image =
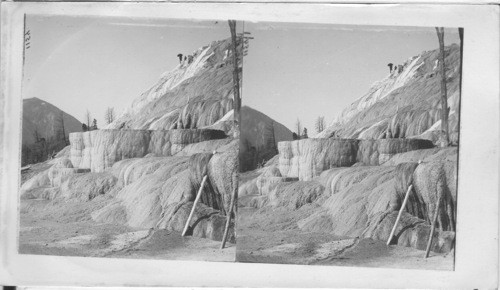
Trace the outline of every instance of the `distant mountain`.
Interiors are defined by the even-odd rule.
[[[45,101],[35,97],[36,98],[23,99],[23,112],[22,135],[22,144],[31,144],[35,143],[35,130],[38,132],[39,138],[44,138],[47,140],[54,136],[55,138],[60,128],[60,117],[62,112],[62,118],[63,118],[66,137],[68,137],[69,133],[74,132],[81,131],[81,124],[77,119],[61,110],[55,106]]]
[[[373,84],[367,93],[345,108],[340,115],[325,130],[314,137],[319,138],[326,138],[332,136],[343,138],[372,139],[391,138],[423,138],[435,141],[439,138],[441,102],[441,92],[438,60],[439,50],[431,50],[410,58],[385,78]],[[449,126],[451,141],[458,142],[458,123],[460,94],[459,90],[460,76],[460,47],[456,43],[445,48],[445,58],[448,104],[449,110]]]
[[[292,133],[288,128],[261,112],[247,106],[243,106],[241,109],[240,144],[240,155],[241,171],[246,171],[254,169],[260,164],[268,160],[277,154],[277,142],[284,141],[288,141],[292,140]]]

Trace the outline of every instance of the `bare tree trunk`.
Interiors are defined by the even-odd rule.
[[[275,154],[279,153],[278,152],[278,150],[275,136],[274,125],[274,120],[272,120],[271,123],[270,129],[271,139],[270,143],[271,141],[272,148]]]
[[[229,210],[227,211],[227,215],[225,227],[222,240],[221,249],[224,249],[228,235],[229,231],[230,223],[232,215],[235,202],[237,198],[238,188],[238,177],[236,172],[233,172],[232,180],[233,184],[233,189],[229,207]]]
[[[64,118],[63,120],[64,116],[64,115],[62,111],[60,113],[60,120],[61,124],[59,125],[61,125],[62,135],[64,142],[64,143],[66,146],[69,145],[67,141],[66,135],[65,133]]]
[[[35,139],[35,141],[37,144],[40,140],[38,129],[39,128],[35,125],[34,135]]]
[[[441,77],[441,129],[444,135],[441,143],[441,147],[446,147],[449,145],[448,116],[447,94],[446,83],[445,59],[444,42],[444,27],[436,27],[437,34],[438,36],[440,53],[439,56],[440,71]]]
[[[300,120],[297,118],[296,124],[294,125],[296,125],[297,135],[297,139],[300,140],[301,138],[301,133],[302,129]]]
[[[463,48],[464,44],[463,39],[464,28],[459,28],[460,48],[460,68],[459,73],[460,71],[459,88],[459,104],[458,106],[459,110],[458,114],[460,117],[461,104],[462,90],[463,66]],[[460,140],[460,130],[458,130],[458,134],[457,141],[458,143]],[[460,128],[460,118],[458,118],[458,128]]]
[[[237,49],[236,28],[236,20],[228,20],[229,25],[231,34],[232,44],[233,71],[233,87],[234,101],[233,105],[234,111],[234,118],[236,129],[237,134],[239,134],[240,114],[241,105],[240,88],[239,74],[238,55]]]
[[[92,131],[90,129],[91,116],[89,111],[87,109],[86,114],[86,116],[85,114],[87,125],[88,131]]]
[[[442,197],[442,193],[441,191],[437,194],[439,194],[435,211],[434,216],[432,221],[430,234],[429,236],[425,254],[424,258],[428,258],[431,247],[435,229],[436,224],[439,213],[440,205]]]
[[[321,133],[324,130],[325,126],[324,116],[318,116],[318,118],[316,120],[315,127],[317,128],[315,128],[317,132],[317,133]]]
[[[109,106],[106,110],[105,114],[105,118],[106,124],[109,124],[113,122],[115,117],[114,114],[114,108],[110,107]]]

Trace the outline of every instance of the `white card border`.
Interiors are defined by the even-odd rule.
[[[0,256],[1,262],[0,283],[22,285],[153,286],[221,286],[274,287],[437,288],[497,288],[498,270],[498,220],[499,78],[499,6],[487,5],[401,5],[395,4],[375,5],[335,4],[287,4],[153,3],[41,3],[2,2],[2,96],[4,103],[3,159],[0,203]],[[228,263],[147,260],[17,255],[18,208],[17,187],[19,175],[19,153],[21,94],[22,24],[23,13],[78,15],[131,16],[207,19],[233,19],[251,21],[278,21],[327,23],[363,25],[464,27],[464,55],[462,103],[456,258],[455,271],[410,270],[377,268]]]

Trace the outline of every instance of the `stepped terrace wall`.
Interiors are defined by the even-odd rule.
[[[209,140],[222,139],[227,137],[223,131],[207,129],[180,129],[176,130],[98,130],[86,132],[71,133],[69,137],[71,145],[70,159],[75,168],[85,168],[89,169],[93,172],[101,172],[110,167],[115,163],[123,159],[144,157],[149,154],[156,156],[172,156],[184,149],[187,145]]]
[[[380,165],[384,163],[396,154],[419,149],[433,148],[433,144],[430,140],[412,139],[388,139],[368,140],[328,138],[324,139],[316,138],[292,141],[278,142],[279,160],[279,169],[283,177],[297,177],[301,180],[305,181],[310,180],[314,177],[319,176],[322,171],[337,167],[350,167],[357,163],[365,165]]]

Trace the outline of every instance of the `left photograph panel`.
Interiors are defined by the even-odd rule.
[[[242,22],[225,20],[199,21],[195,20],[33,15],[26,14],[24,24],[24,54],[22,96],[22,126],[18,249],[21,254],[97,257],[224,261],[235,261],[234,206],[236,197],[238,158],[238,113],[242,58],[246,48]]]

